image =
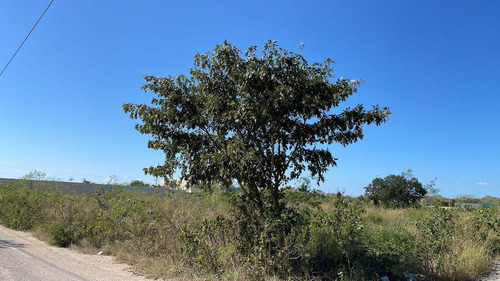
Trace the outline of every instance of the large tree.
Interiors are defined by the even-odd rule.
[[[195,55],[194,66],[188,75],[173,75],[165,77],[146,76],[143,89],[156,95],[149,104],[124,104],[123,109],[134,119],[143,120],[135,128],[141,133],[153,136],[148,142],[148,148],[164,151],[166,159],[163,165],[146,168],[145,173],[160,177],[172,177],[174,173],[180,172],[181,178],[192,184],[214,183],[237,184],[244,194],[244,198],[258,210],[263,210],[268,205],[278,217],[281,211],[279,199],[282,186],[297,178],[306,170],[320,181],[324,181],[324,174],[330,166],[336,166],[336,160],[326,145],[336,142],[346,146],[363,138],[363,125],[373,123],[378,125],[386,121],[390,113],[388,108],[373,106],[370,110],[361,105],[339,109],[340,104],[355,92],[359,82],[342,78],[333,81],[332,60],[310,64],[298,53],[288,51],[280,47],[272,40],[264,45],[260,56],[255,45],[243,53],[238,48],[227,42],[216,46],[214,51]],[[270,198],[269,202],[264,200],[265,195]]]
[[[383,205],[387,207],[407,207],[416,205],[428,192],[428,190],[434,191],[434,181],[424,186],[417,178],[413,176],[412,171],[408,170],[400,175],[390,175],[383,178],[376,177],[369,185],[365,187],[367,197],[374,202],[375,205]]]

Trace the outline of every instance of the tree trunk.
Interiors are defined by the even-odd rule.
[[[273,212],[276,220],[281,220],[281,211],[282,213],[281,207],[279,201],[279,189],[275,186],[272,190],[271,194],[272,198],[272,202]],[[282,225],[279,225],[278,229],[277,230],[277,244],[279,249],[282,249],[284,246],[284,230]]]

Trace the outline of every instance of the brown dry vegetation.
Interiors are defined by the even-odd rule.
[[[115,190],[111,192],[85,195],[71,195],[47,191],[41,192],[28,189],[21,183],[0,187],[0,221],[8,227],[38,232],[40,237],[60,246],[70,246],[89,253],[103,251],[133,265],[137,271],[155,278],[171,278],[179,280],[211,280],[216,278],[226,280],[379,280],[380,276],[389,276],[391,280],[404,280],[405,273],[419,273],[427,280],[472,280],[490,270],[493,258],[500,252],[500,217],[498,209],[481,209],[473,210],[427,207],[400,209],[378,208],[360,198],[354,199],[338,195],[324,195],[317,193],[285,193],[285,201],[295,211],[290,216],[297,220],[287,232],[286,247],[270,256],[266,248],[272,243],[256,233],[258,239],[252,240],[240,231],[246,223],[235,203],[236,194],[206,193],[193,195],[157,197]]]

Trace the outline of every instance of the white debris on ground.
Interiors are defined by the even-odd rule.
[[[52,281],[66,280],[71,281],[144,281],[153,280],[132,273],[130,266],[115,261],[113,257],[104,255],[90,255],[79,253],[70,249],[51,246],[37,239],[30,233],[12,230],[0,225],[0,280],[19,281],[35,280]]]

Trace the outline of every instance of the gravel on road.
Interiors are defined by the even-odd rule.
[[[477,279],[476,281],[500,281],[500,260],[498,260],[494,262],[494,265],[491,273],[485,276],[483,276]]]
[[[101,255],[91,255],[79,253],[70,249],[51,246],[37,239],[30,233],[12,230],[0,225],[0,280],[19,281],[29,281],[33,280],[42,281],[62,280],[75,281],[97,281],[101,280],[112,281],[141,281],[152,280],[132,273],[130,267],[124,264],[116,262],[113,257]]]
[[[134,274],[131,270],[130,266],[117,262],[111,256],[83,254],[70,249],[51,246],[44,242],[37,239],[30,233],[12,230],[0,225],[0,280],[19,281],[58,281],[62,280],[73,281],[144,281],[153,280]],[[500,261],[495,261],[493,270],[489,275],[480,277],[475,281],[500,281]]]

